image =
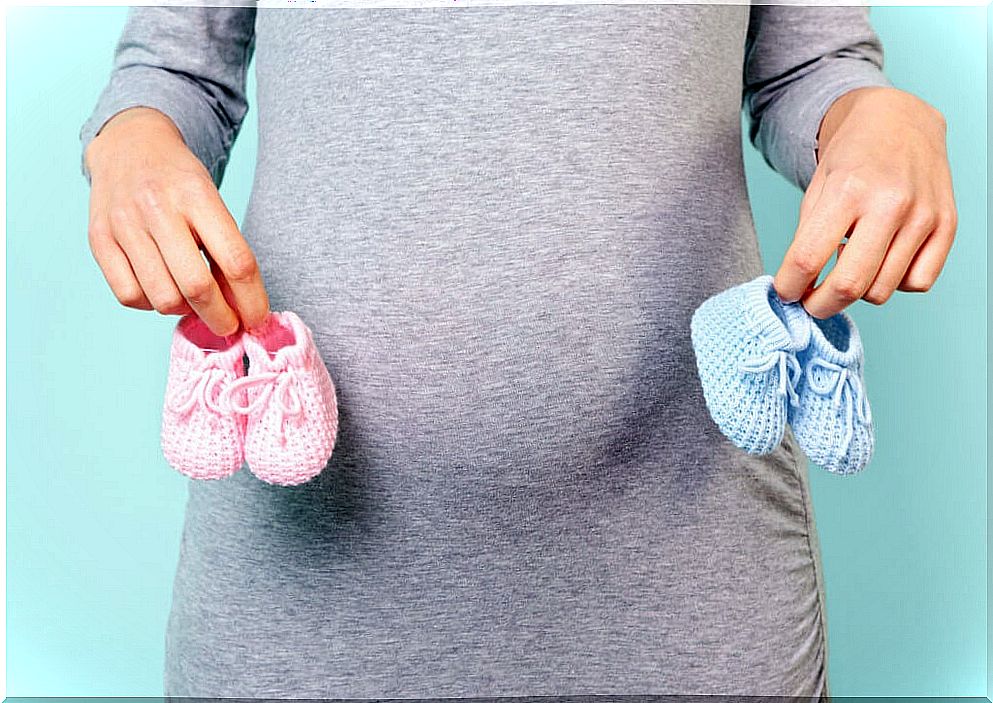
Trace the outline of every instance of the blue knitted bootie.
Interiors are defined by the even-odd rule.
[[[810,346],[798,356],[803,372],[797,390],[800,401],[798,407],[794,408],[789,421],[798,442],[811,461],[834,473],[849,474],[861,471],[871,458],[874,447],[874,429],[863,377],[864,354],[861,339],[853,320],[847,313],[843,312],[825,320],[813,319]]]
[[[694,312],[691,322],[691,337],[704,396],[709,412],[722,433],[737,446],[752,454],[770,453],[782,440],[790,406],[800,402],[795,388],[802,370],[795,354],[808,346],[812,328],[811,318],[799,303],[782,303],[774,289],[772,275],[764,275],[710,297]]]

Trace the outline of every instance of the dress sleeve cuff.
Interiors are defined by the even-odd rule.
[[[774,143],[773,150],[785,155],[794,154],[794,159],[784,158],[789,177],[805,192],[817,167],[817,134],[824,116],[835,101],[849,91],[864,87],[894,87],[880,68],[870,61],[855,59],[832,59],[801,86],[788,92],[783,105],[776,106],[786,114],[794,114],[796,118],[780,122],[795,132],[787,136],[787,141],[792,142],[795,148],[779,150]]]
[[[188,77],[156,67],[133,65],[114,72],[101,94],[93,111],[78,133],[82,148],[81,171],[88,183],[93,183],[85,159],[85,149],[110,119],[123,110],[134,107],[147,107],[159,110],[174,122],[188,147],[203,163],[210,173],[215,183],[219,185],[227,161],[232,135],[224,133],[219,125],[218,116],[196,85]]]

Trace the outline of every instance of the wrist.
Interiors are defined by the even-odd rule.
[[[103,153],[111,153],[121,148],[121,144],[130,141],[146,142],[150,139],[176,139],[185,144],[182,134],[172,119],[157,109],[141,106],[124,109],[107,120],[87,146],[84,152],[84,158],[87,169],[92,172],[95,164],[101,162]]]
[[[180,136],[179,131],[173,120],[160,110],[144,106],[137,106],[122,110],[107,120],[97,134],[99,136],[116,130],[123,125],[128,124],[132,126],[139,125],[153,129],[162,129]]]
[[[864,86],[847,91],[833,101],[824,114],[818,128],[816,138],[815,155],[819,163],[820,157],[841,125],[854,108],[857,103],[871,94],[880,91],[894,90],[895,88],[874,86]]]

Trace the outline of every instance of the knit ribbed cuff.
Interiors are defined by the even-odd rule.
[[[815,320],[812,327],[811,346],[819,356],[827,361],[841,366],[850,367],[861,361],[864,354],[860,334],[853,320],[847,312],[842,311],[832,317],[824,320]],[[848,338],[845,348],[841,349],[830,340],[824,330],[829,326],[833,326],[840,330]]]
[[[244,346],[240,337],[225,338],[214,335],[196,313],[188,313],[180,319],[173,331],[171,347],[171,357],[192,364],[200,363],[209,355],[213,365],[241,376],[243,369]]]
[[[762,342],[769,345],[768,351],[793,348],[794,342],[785,320],[778,315],[773,306],[773,298],[777,297],[772,284],[774,278],[770,275],[766,274],[744,284],[744,298],[742,302],[743,312],[751,323],[751,329]]]
[[[299,368],[309,367],[319,356],[310,328],[292,311],[270,311],[265,323],[258,329],[244,335],[244,345],[251,363],[264,370],[281,370],[288,365]]]

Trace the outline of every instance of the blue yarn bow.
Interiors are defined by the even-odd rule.
[[[742,361],[739,365],[740,371],[748,373],[762,373],[778,366],[779,385],[778,392],[780,396],[789,396],[789,402],[795,406],[799,406],[799,399],[795,387],[802,372],[801,366],[793,354],[784,350],[773,350],[765,355],[753,357]]]
[[[824,396],[831,395],[834,406],[838,409],[844,401],[845,409],[846,430],[842,446],[842,456],[846,455],[854,434],[854,419],[855,413],[865,426],[871,422],[871,410],[862,384],[857,375],[848,368],[819,358],[813,358],[806,369],[806,378],[812,390]],[[832,372],[825,380],[819,381],[813,372],[815,365]]]

